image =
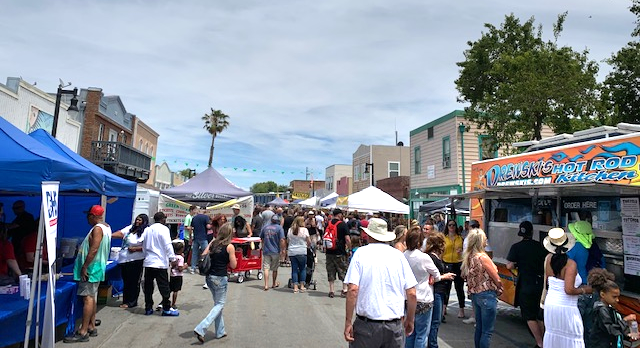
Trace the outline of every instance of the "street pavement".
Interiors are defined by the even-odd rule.
[[[334,298],[327,297],[328,287],[323,253],[318,253],[318,262],[314,276],[318,283],[317,289],[295,294],[286,286],[292,268],[280,267],[278,277],[281,287],[263,291],[263,281],[255,278],[256,271],[242,283],[236,283],[234,277],[230,278],[227,301],[223,312],[227,336],[220,339],[214,339],[212,331],[206,333],[204,346],[228,347],[348,347],[343,335],[345,312],[345,299],[338,295]],[[200,345],[193,333],[193,329],[208,313],[213,303],[209,290],[203,289],[204,277],[197,274],[185,274],[183,290],[179,295],[177,307],[180,311],[180,317],[162,317],[159,311],[150,316],[144,316],[144,302],[142,293],[139,300],[140,307],[132,309],[119,309],[120,300],[114,297],[104,306],[99,307],[97,317],[103,323],[98,328],[99,336],[91,338],[89,343],[64,344],[61,339],[55,344],[60,347],[74,346],[90,348],[99,347],[119,348],[140,347],[187,347]],[[519,317],[519,310],[500,303],[497,321],[491,347],[533,347],[535,342]],[[445,348],[460,348],[473,347],[473,325],[467,325],[457,318],[457,308],[456,295],[452,293],[446,323],[442,324],[439,334],[439,346]],[[159,302],[160,296],[156,289],[155,300]],[[471,307],[467,300],[467,308]]]

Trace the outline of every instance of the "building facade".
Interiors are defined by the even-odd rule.
[[[399,176],[378,180],[376,180],[376,186],[381,190],[387,193],[395,198],[401,202],[405,203],[408,202],[409,197],[410,183],[410,176]]]
[[[351,180],[352,174],[352,166],[345,164],[335,164],[326,168],[325,173],[325,188],[329,193],[333,192],[337,192],[338,181],[345,177]],[[346,194],[351,194],[350,187]]]
[[[336,188],[335,192],[340,196],[346,196],[351,194],[352,192],[352,178],[350,177],[344,176],[339,179],[338,180],[336,184]]]
[[[370,186],[376,186],[377,180],[394,177],[409,175],[410,165],[409,147],[403,146],[371,145],[360,145],[357,150],[353,153],[352,171],[352,192],[358,192]]]
[[[298,199],[305,199],[309,198],[313,196],[319,196],[325,192],[325,181],[298,180],[294,180],[290,182],[291,194],[291,198],[295,200]]]
[[[159,134],[146,124],[136,117],[134,119],[133,147],[140,151],[150,156],[151,156],[151,172],[147,181],[146,184],[153,185],[155,178],[156,154]],[[179,172],[174,175],[180,176]],[[178,186],[175,183],[174,186]]]
[[[415,129],[410,132],[410,210],[414,215],[418,210],[421,204],[445,198],[450,195],[462,193],[470,191],[471,173],[471,164],[477,161],[494,158],[502,155],[502,149],[496,149],[493,145],[489,136],[484,134],[474,123],[464,119],[464,111],[456,110]],[[547,137],[555,135],[546,125],[542,131],[542,136]]]
[[[55,109],[55,95],[48,94],[18,77],[8,77],[6,85],[0,83],[0,116],[27,134],[37,129],[43,129],[52,134]],[[82,123],[78,113],[66,111],[70,106],[62,100],[60,108],[56,130],[56,138],[65,145],[75,152],[79,151],[80,138]]]

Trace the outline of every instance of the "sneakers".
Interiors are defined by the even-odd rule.
[[[156,311],[160,311],[163,310],[163,306],[164,305],[160,304],[156,307]]]
[[[476,322],[475,317],[471,317],[469,318],[461,321],[465,324],[475,324]]]
[[[97,337],[98,335],[98,330],[96,329],[92,329],[94,330],[88,330],[88,333],[90,337]]]
[[[76,332],[73,336],[69,336],[64,338],[63,342],[66,343],[72,343],[85,342],[89,342],[89,333],[83,334],[85,335],[80,335],[80,334]]]
[[[208,285],[206,283],[201,287],[204,289],[209,289]]]
[[[170,309],[170,310],[162,312],[162,316],[171,316],[175,317],[179,316],[179,311],[174,309]]]
[[[154,313],[153,309],[147,309],[149,310],[145,310],[145,315],[148,316],[153,314]]]
[[[192,268],[190,268],[189,271],[190,274],[195,274],[195,270]]]

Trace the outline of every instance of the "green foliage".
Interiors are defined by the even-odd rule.
[[[285,192],[289,189],[287,185],[279,185],[273,181],[266,181],[268,182],[263,182],[257,183],[251,186],[250,191],[253,193],[259,193],[280,192]]]
[[[607,114],[602,120],[602,124],[614,125],[620,122],[635,123],[640,123],[640,43],[636,41],[631,41],[608,59],[607,63],[611,65],[612,70],[607,76],[603,84],[602,98],[603,106],[606,110]],[[636,26],[631,35],[634,37],[640,37],[640,0],[635,0],[629,10],[639,18],[636,21]]]
[[[190,178],[196,175],[195,170],[196,169],[194,169],[187,168],[180,171],[179,170],[179,174],[183,176],[183,177]]]
[[[496,146],[510,150],[513,142],[540,138],[543,125],[547,125],[556,133],[571,132],[588,128],[595,124],[599,87],[596,81],[598,65],[587,57],[588,51],[576,52],[569,47],[558,47],[555,41],[543,41],[541,25],[536,28],[533,17],[522,24],[513,14],[506,17],[500,28],[485,23],[486,32],[476,42],[468,42],[469,48],[464,54],[466,60],[457,64],[461,68],[460,77],[455,81],[460,94],[459,101],[469,103],[465,117],[474,123],[494,140]],[[566,13],[560,15],[554,26],[554,37],[556,41],[562,31]]]
[[[220,110],[215,110],[211,107],[211,113],[203,115],[201,119],[205,122],[203,127],[208,133],[212,135],[212,141],[210,149],[210,154],[208,163],[208,167],[212,166],[213,157],[214,149],[214,145],[216,136],[226,129],[229,125],[229,116],[225,114]]]

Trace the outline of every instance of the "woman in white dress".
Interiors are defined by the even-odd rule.
[[[585,348],[583,337],[583,324],[577,304],[579,295],[592,292],[591,286],[581,286],[582,280],[577,272],[577,264],[565,254],[575,245],[575,239],[572,234],[566,232],[561,228],[554,228],[549,231],[548,235],[543,241],[543,245],[550,253],[545,260],[545,284],[549,284],[546,290],[546,298],[543,293],[545,333],[542,346],[550,348]]]

